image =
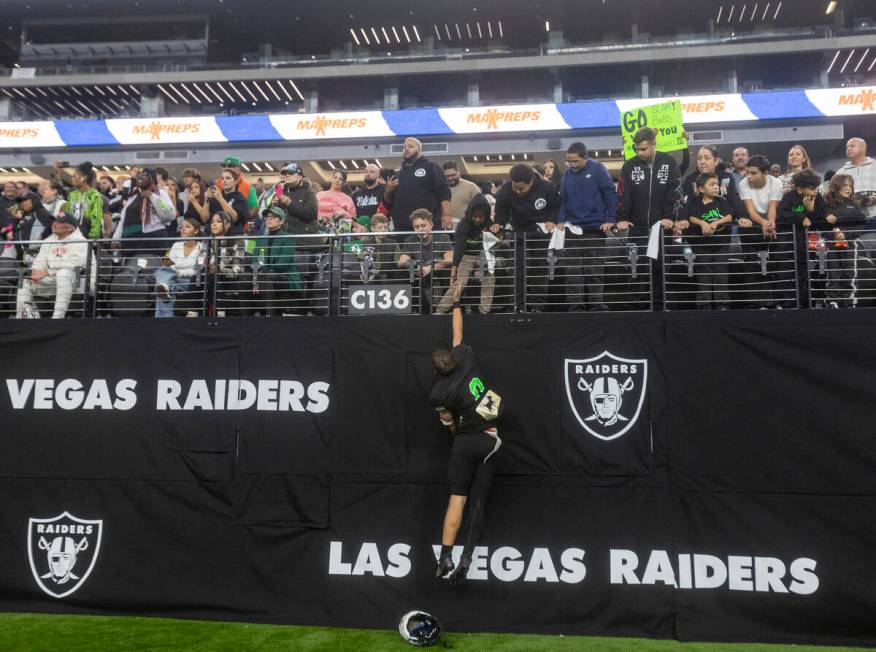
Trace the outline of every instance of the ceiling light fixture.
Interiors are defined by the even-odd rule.
[[[831,62],[826,71],[826,74],[830,74],[833,67],[841,51],[837,50]]]
[[[175,104],[179,104],[179,101],[166,90],[161,84],[157,84],[157,87],[159,91],[160,91]]]
[[[835,10],[837,6],[837,0],[830,0],[827,5],[826,9],[825,14],[828,15],[832,14]]]
[[[289,80],[288,80],[293,89],[299,97],[302,102],[305,98],[294,82],[295,81]]]

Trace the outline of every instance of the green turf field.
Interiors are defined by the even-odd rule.
[[[360,651],[375,652],[412,650],[395,631],[340,629],[161,619],[84,616],[65,616],[0,613],[0,652],[142,651],[153,650],[172,651],[228,651],[271,650]],[[456,650],[519,652],[560,652],[573,651],[596,652],[623,652],[631,650],[649,652],[833,652],[864,648],[777,645],[681,643],[640,639],[452,633],[445,635],[447,647]]]

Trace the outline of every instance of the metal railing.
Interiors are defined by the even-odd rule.
[[[806,243],[806,268],[808,279],[808,304],[815,308],[850,308],[876,305],[876,232],[857,229],[838,229],[827,231],[808,231]]]
[[[66,262],[67,251],[56,255],[57,245],[38,241],[5,242],[0,250],[0,317],[58,317],[283,316],[447,313],[451,307],[452,233],[382,233],[173,239],[140,238],[117,241],[80,241],[69,246],[82,248],[75,264]],[[680,234],[664,231],[656,260],[648,257],[649,235],[624,231],[572,233],[567,229],[563,248],[553,249],[551,236],[539,232],[503,231],[487,252],[478,242],[469,242],[456,276],[464,288],[461,303],[467,311],[484,313],[796,308],[843,308],[876,306],[876,231],[845,230],[841,233],[780,229],[772,239],[756,229],[727,228],[707,237],[695,226]],[[48,278],[34,277],[32,264],[44,246],[50,246]]]
[[[703,235],[699,228],[693,225],[682,234],[665,237],[663,251],[664,268],[663,283],[666,310],[696,309],[700,310],[742,308],[796,308],[801,306],[799,294],[800,276],[798,272],[796,233],[793,229],[777,231],[774,238],[765,238],[759,228],[737,230],[726,224],[723,230],[708,236]]]

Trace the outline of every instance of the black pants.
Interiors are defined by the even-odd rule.
[[[781,225],[777,230],[775,239],[768,242],[770,273],[773,280],[774,293],[778,307],[785,308],[794,308],[808,306],[808,294],[807,245],[805,229],[800,228],[794,229],[787,225]]]
[[[582,310],[588,307],[592,309],[605,309],[604,294],[605,237],[601,231],[584,231],[581,236],[576,236],[567,229],[565,239],[564,263],[567,275],[566,283],[570,310]]]
[[[729,296],[727,288],[728,278],[728,266],[729,246],[726,238],[717,239],[721,236],[704,236],[691,238],[692,247],[696,256],[694,268],[697,285],[697,295],[696,300],[698,309],[721,308],[728,308]]]
[[[775,303],[773,295],[773,282],[770,275],[769,241],[764,238],[761,226],[755,225],[748,228],[739,228],[739,256],[732,254],[728,270],[731,297],[733,301],[747,308],[772,307]]]
[[[448,465],[448,481],[450,493],[454,495],[468,496],[463,523],[463,555],[469,558],[483,528],[486,500],[490,490],[495,472],[495,455],[501,447],[502,442],[498,435],[498,431],[494,428],[489,431],[475,434],[460,434],[455,437]]]
[[[828,302],[836,302],[839,307],[857,307],[859,300],[858,294],[859,282],[859,249],[861,245],[857,238],[845,240],[849,247],[837,247],[835,242],[830,242],[827,257],[827,273],[828,277],[826,295]]]

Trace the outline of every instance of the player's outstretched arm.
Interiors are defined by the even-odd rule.
[[[453,289],[453,309],[452,314],[453,336],[453,347],[459,346],[463,340],[463,316],[460,304],[461,286],[456,282]]]

